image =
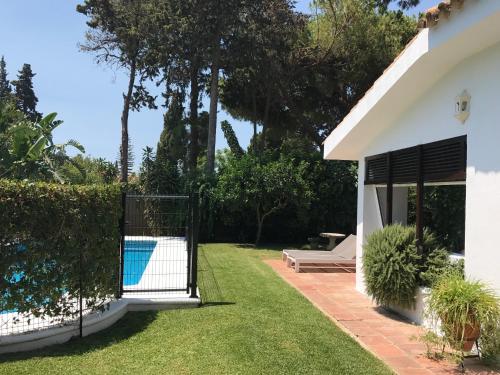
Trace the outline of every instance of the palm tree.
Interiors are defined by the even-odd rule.
[[[61,144],[55,144],[53,140],[53,131],[64,122],[60,120],[56,120],[57,113],[52,113],[35,122],[26,119],[26,118],[11,127],[9,130],[11,141],[9,152],[10,166],[3,175],[9,174],[16,178],[29,178],[35,175],[51,175],[55,181],[62,183],[66,182],[58,171],[65,162],[71,163],[80,170],[79,166],[65,153],[68,146],[72,147],[85,154],[84,148],[80,143],[73,139]]]

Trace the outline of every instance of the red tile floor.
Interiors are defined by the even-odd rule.
[[[421,328],[379,308],[366,296],[355,290],[355,274],[339,272],[329,273],[315,271],[296,273],[280,260],[267,260],[266,262],[286,281],[295,288],[314,305],[342,329],[356,340],[366,349],[382,360],[396,372],[403,375],[410,374],[452,374],[460,372],[455,364],[444,361],[435,361],[428,359],[425,355],[425,345],[410,338],[421,334]],[[479,366],[475,360],[466,360],[466,372],[472,374],[500,374],[500,372]]]

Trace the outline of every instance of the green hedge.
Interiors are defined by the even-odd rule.
[[[86,301],[87,307],[94,310],[102,308],[108,298],[116,293],[118,281],[119,249],[119,221],[121,214],[120,187],[115,185],[89,186],[73,186],[0,180],[0,310],[15,310],[21,313],[29,312],[35,315],[68,316],[72,315],[71,306],[79,295],[81,281],[83,297]]]

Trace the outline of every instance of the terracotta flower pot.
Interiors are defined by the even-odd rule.
[[[463,346],[462,348],[464,352],[470,352],[475,343],[480,336],[480,326],[479,322],[470,315],[468,320],[470,321],[465,326],[461,324],[449,321],[449,317],[445,316],[441,319],[448,327],[452,328],[450,332],[454,339],[456,343],[463,342]]]
[[[478,322],[474,322],[474,324],[467,324],[463,331],[461,326],[457,333],[458,333],[457,338],[460,340],[462,337],[462,331],[463,333],[463,350],[466,352],[470,352],[474,344],[480,336],[480,326]]]

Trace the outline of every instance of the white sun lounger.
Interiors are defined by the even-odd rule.
[[[356,236],[352,235],[345,240],[333,251],[324,252],[321,254],[315,253],[310,255],[311,251],[303,251],[299,253],[288,254],[287,259],[287,266],[294,268],[295,272],[299,272],[301,269],[310,268],[341,269],[350,272],[354,272],[356,267]]]
[[[338,254],[342,255],[346,250],[356,246],[356,236],[351,234],[344,240],[332,250],[293,250],[287,249],[283,250],[282,255],[282,260],[287,262],[288,257],[292,257],[304,254],[310,256],[318,255],[323,256],[327,255],[331,256],[334,254]]]

